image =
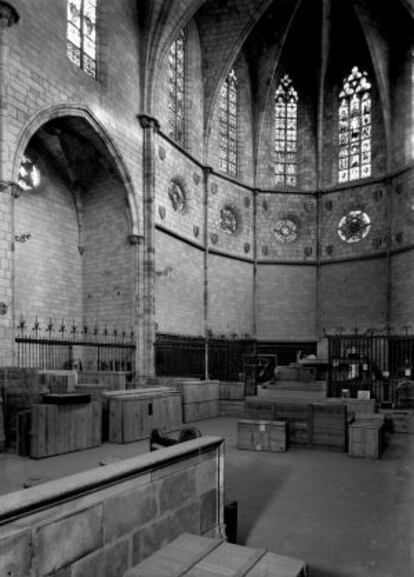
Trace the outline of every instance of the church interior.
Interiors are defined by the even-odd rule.
[[[0,1],[0,577],[412,577],[414,571],[414,0],[36,0]]]

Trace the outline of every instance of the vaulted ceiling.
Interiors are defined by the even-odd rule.
[[[390,121],[389,47],[392,42],[397,42],[400,32],[410,26],[412,31],[414,12],[414,0],[343,0],[339,3],[334,0],[138,0],[138,13],[141,38],[141,99],[143,111],[151,114],[159,65],[179,31],[191,18],[195,19],[199,33],[203,60],[205,119],[205,127],[208,132],[214,105],[222,81],[239,54],[243,52],[248,62],[251,76],[257,127],[260,123],[260,115],[268,96],[268,89],[296,19],[310,11],[316,14],[309,23],[313,30],[305,30],[306,39],[296,48],[306,57],[308,49],[318,54],[318,61],[313,63],[321,75],[319,90],[323,89],[324,78],[329,62],[328,50],[335,32],[330,29],[332,13],[344,8],[355,15],[362,33],[376,78],[383,107],[386,131]],[[347,51],[347,45],[336,49]],[[348,41],[352,45],[352,36]]]

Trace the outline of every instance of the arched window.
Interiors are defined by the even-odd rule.
[[[298,95],[293,86],[292,81],[288,75],[284,75],[274,95],[274,137],[275,159],[274,167],[275,177],[275,183],[284,186],[296,186],[297,182],[297,109]]]
[[[178,143],[184,147],[185,133],[184,129],[185,115],[185,58],[186,36],[186,30],[182,29],[176,40],[172,43],[169,53],[169,76],[168,99],[168,135]]]
[[[86,72],[89,76],[96,77],[96,10],[97,0],[68,0],[67,5],[67,52],[69,59]]]
[[[344,81],[343,88],[339,96],[340,100],[339,111],[339,162],[338,175],[339,183],[371,176],[371,97],[370,93],[371,85],[368,80],[366,72],[360,72],[358,67],[354,67],[351,73]]]
[[[235,176],[237,173],[237,127],[238,105],[237,78],[234,69],[232,69],[223,83],[220,91],[219,108],[219,142],[220,164],[220,169],[229,174]]]

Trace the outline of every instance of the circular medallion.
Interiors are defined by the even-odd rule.
[[[239,224],[238,216],[233,208],[229,206],[224,206],[220,212],[220,226],[222,230],[228,234],[236,234]]]
[[[176,180],[172,180],[169,185],[168,194],[171,204],[175,212],[183,213],[186,206],[186,200],[184,191],[180,183]]]
[[[35,189],[39,186],[41,179],[41,175],[39,169],[34,162],[28,155],[24,155],[23,159],[20,166],[18,179],[18,183],[22,189],[26,191]]]
[[[278,241],[284,244],[291,243],[295,241],[298,235],[298,224],[291,218],[288,217],[280,219],[277,223],[273,231],[275,236]]]
[[[369,234],[371,227],[371,219],[366,213],[360,210],[352,210],[347,215],[343,216],[338,225],[338,234],[342,241],[352,244],[359,242]]]

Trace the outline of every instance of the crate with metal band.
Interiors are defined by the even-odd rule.
[[[239,420],[237,426],[237,445],[238,449],[261,451],[282,452],[286,451],[287,441],[287,423],[283,421],[246,420],[245,420]]]
[[[308,577],[307,563],[298,559],[239,545],[231,544],[220,538],[215,539],[189,534],[182,535],[125,573],[123,577],[209,577],[213,576],[218,577]]]

